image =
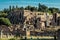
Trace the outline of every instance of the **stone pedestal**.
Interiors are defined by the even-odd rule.
[[[30,30],[26,31],[26,35],[27,37],[30,36],[30,31],[28,31]]]

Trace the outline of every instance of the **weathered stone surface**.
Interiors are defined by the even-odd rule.
[[[60,40],[60,28],[57,32],[57,40]]]

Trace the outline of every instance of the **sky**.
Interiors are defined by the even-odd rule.
[[[60,0],[0,0],[0,10],[3,10],[5,8],[9,8],[9,5],[14,6],[12,5],[16,6],[17,5],[19,7],[23,6],[24,7],[29,6],[27,5],[36,6],[37,8],[38,4],[39,3],[43,4],[49,7],[55,7],[60,9]]]

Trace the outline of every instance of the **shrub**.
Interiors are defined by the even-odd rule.
[[[12,39],[8,39],[11,40],[16,40],[14,38],[10,38]]]
[[[0,13],[0,17],[5,17],[9,14],[6,13]]]
[[[0,19],[0,23],[4,25],[10,26],[11,24],[8,18],[5,18],[1,17]]]

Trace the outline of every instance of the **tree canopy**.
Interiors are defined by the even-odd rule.
[[[48,9],[52,12],[50,13],[59,12],[59,9],[57,8],[50,8]]]
[[[36,11],[37,11],[37,7],[30,6],[26,6],[25,9],[25,10]]]
[[[0,13],[0,25],[5,25],[10,26],[11,24],[8,18],[5,17],[9,14],[5,13]]]
[[[9,14],[6,13],[0,13],[0,17],[5,17]]]
[[[44,5],[42,5],[39,3],[38,7],[38,11],[46,12],[48,9],[48,7]]]
[[[14,6],[15,5],[11,6],[11,4],[8,9],[4,8],[3,12],[6,13],[10,12],[12,9],[12,11],[16,9],[21,10],[25,10],[23,9],[27,10],[34,11],[46,12],[51,11],[51,13],[58,12],[60,12],[60,10],[57,8],[53,7],[49,8],[51,7],[48,8],[46,5],[42,4],[41,5],[39,2],[38,7],[27,5],[29,6],[23,7],[24,6],[20,7],[16,6],[18,5]]]
[[[5,25],[10,26],[11,24],[8,18],[5,18],[1,17],[0,20],[0,26],[1,24]]]

